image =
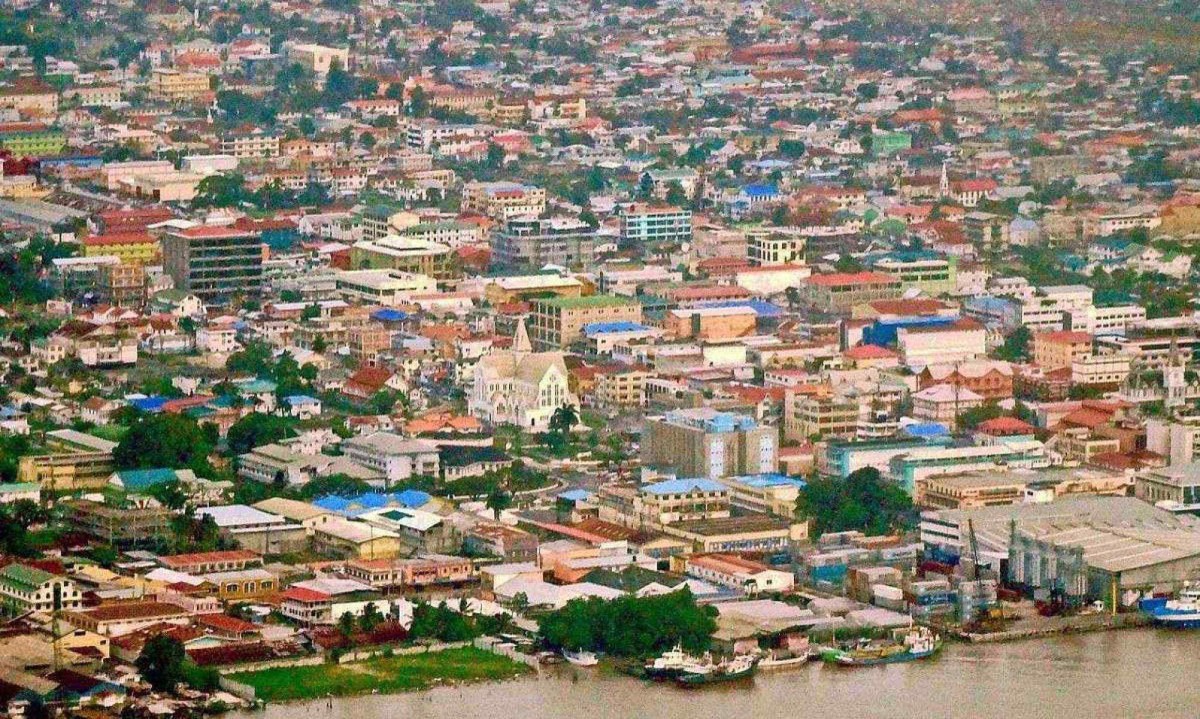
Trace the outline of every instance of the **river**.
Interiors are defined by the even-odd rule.
[[[302,717],[337,719],[600,719],[607,717],[649,719],[755,719],[776,717],[834,719],[935,719],[939,717],[968,717],[972,719],[1102,719],[1200,716],[1200,633],[1128,630],[991,645],[949,644],[935,660],[860,669],[839,668],[812,663],[801,668],[757,675],[751,684],[684,690],[596,670],[562,667],[542,677],[502,683],[441,688],[413,694],[335,699],[331,710],[323,702],[270,705],[264,712],[242,714],[236,719],[298,719]]]

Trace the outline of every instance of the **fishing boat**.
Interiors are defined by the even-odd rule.
[[[1142,600],[1139,605],[1141,610],[1150,617],[1151,621],[1157,625],[1170,628],[1187,629],[1200,628],[1200,587],[1195,587],[1188,585],[1182,590],[1178,599],[1156,598]]]
[[[862,640],[849,647],[824,647],[818,655],[822,661],[843,666],[859,667],[918,660],[932,656],[941,649],[941,640],[935,633],[924,627],[915,627],[906,634],[901,641]]]
[[[598,659],[595,653],[584,650],[573,651],[564,649],[562,653],[564,658],[570,663],[577,666],[588,667],[598,665]]]
[[[716,683],[735,681],[752,677],[758,666],[759,658],[754,655],[738,655],[715,664],[710,662],[704,663],[688,664],[674,681],[685,687],[699,686]]]
[[[758,664],[759,669],[765,671],[787,669],[805,664],[809,658],[809,654],[806,652],[801,654],[789,656],[782,656],[773,654],[769,654],[761,658]]]
[[[684,652],[680,646],[677,646],[644,665],[642,674],[647,678],[655,680],[669,680],[674,679],[681,675],[687,666],[700,663],[698,659]]]

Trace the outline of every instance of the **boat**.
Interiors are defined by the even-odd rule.
[[[941,638],[926,627],[915,627],[906,634],[902,641],[890,641],[862,640],[850,647],[824,647],[818,655],[822,661],[843,666],[857,667],[919,660],[932,656],[941,649]]]
[[[680,686],[691,687],[723,682],[729,682],[752,677],[758,666],[759,658],[754,655],[743,654],[727,659],[715,664],[710,661],[703,663],[690,663],[682,669],[682,673],[674,679]]]
[[[1182,629],[1191,629],[1200,628],[1200,588],[1188,585],[1181,591],[1178,599],[1157,598],[1145,599],[1140,602],[1139,606],[1142,611],[1149,616],[1153,623],[1162,627]]]
[[[768,655],[761,658],[758,664],[758,668],[765,671],[787,669],[805,664],[810,658],[809,654],[806,652],[801,654],[793,656],[781,657],[774,655]]]
[[[598,659],[595,653],[584,650],[573,651],[564,649],[562,652],[563,657],[570,663],[577,666],[588,667],[598,665]]]
[[[655,680],[668,680],[677,678],[689,664],[696,664],[700,661],[683,651],[680,646],[676,646],[643,666],[643,675],[647,678]]]

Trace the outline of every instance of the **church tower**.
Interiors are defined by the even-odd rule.
[[[532,348],[527,329],[525,320],[523,317],[519,322],[514,338],[512,351],[519,356],[523,356],[532,353]]]

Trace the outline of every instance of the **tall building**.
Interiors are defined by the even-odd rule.
[[[623,245],[634,246],[665,244],[691,243],[693,234],[692,211],[671,206],[656,207],[640,204],[635,204],[626,208],[620,215],[620,238]]]
[[[596,234],[595,228],[577,219],[561,217],[544,218],[533,216],[518,216],[507,219],[497,233],[493,242],[494,261],[501,265],[541,267],[549,263],[566,267],[591,263],[594,257]]]
[[[640,322],[642,318],[642,308],[639,301],[632,298],[602,295],[583,297],[562,297],[534,300],[531,315],[533,323],[530,332],[534,347],[540,349],[560,349],[584,336],[585,327],[592,324],[614,322]]]
[[[773,427],[759,426],[754,418],[705,408],[674,410],[661,417],[646,418],[641,439],[641,457],[643,465],[672,470],[680,476],[717,478],[777,472],[778,430]]]
[[[207,301],[217,298],[228,298],[239,295],[243,297],[256,297],[261,294],[263,283],[263,251],[258,233],[224,227],[199,226],[170,232],[162,240],[165,271],[173,278],[176,288],[194,294]]]

